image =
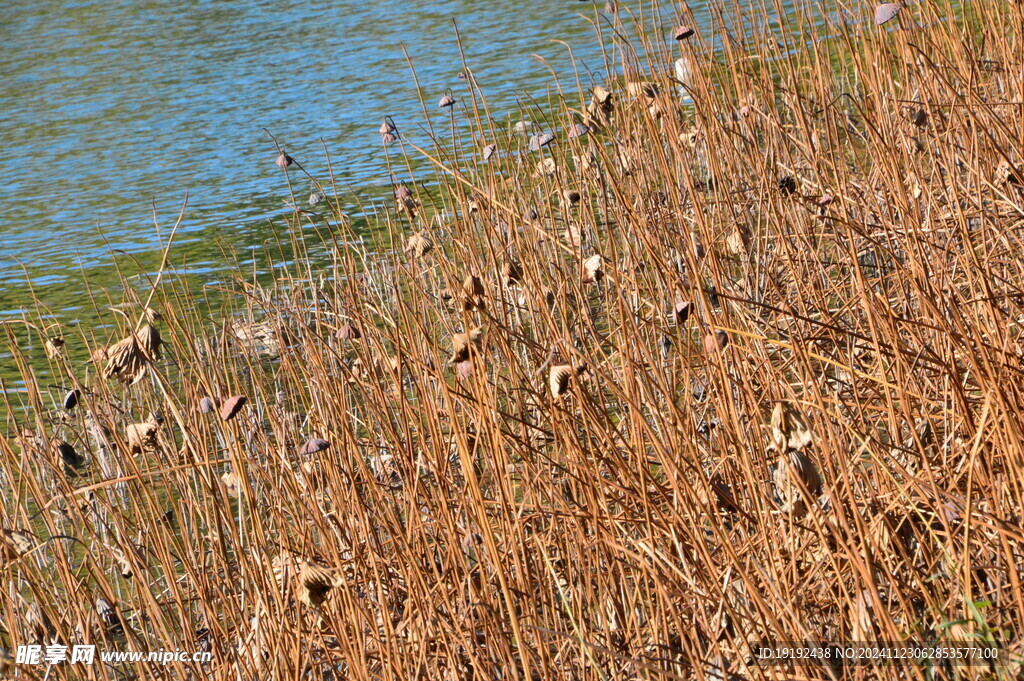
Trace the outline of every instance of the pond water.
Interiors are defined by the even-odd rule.
[[[457,76],[463,69],[453,22],[457,22],[469,63],[496,116],[518,118],[518,99],[544,96],[553,79],[547,67],[531,55],[543,56],[561,76],[572,78],[572,61],[566,48],[551,39],[565,40],[576,50],[577,65],[603,79],[601,56],[592,25],[596,6],[582,2],[526,3],[437,0],[314,3],[289,0],[246,0],[198,2],[84,0],[77,2],[8,3],[0,18],[0,137],[8,164],[0,190],[0,315],[17,314],[28,302],[27,280],[53,310],[72,311],[88,306],[79,283],[84,272],[99,287],[116,283],[113,249],[133,255],[139,264],[124,260],[125,273],[157,267],[160,246],[153,224],[154,205],[163,231],[171,226],[187,191],[190,203],[173,253],[194,272],[215,274],[225,247],[242,251],[267,239],[270,219],[283,213],[288,191],[267,128],[312,175],[327,180],[324,145],[330,153],[338,183],[352,187],[364,200],[384,197],[388,185],[385,156],[377,130],[384,116],[391,116],[409,139],[426,144],[425,119],[402,45],[413,60],[431,119],[448,120],[435,103],[448,87],[458,96],[467,86]],[[296,179],[298,191],[306,192],[309,181]]]

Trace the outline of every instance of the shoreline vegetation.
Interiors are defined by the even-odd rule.
[[[308,177],[286,148],[272,147],[293,208],[267,278],[237,265],[216,292],[189,289],[168,231],[159,272],[148,287],[86,291],[107,330],[61,325],[40,300],[33,317],[2,323],[8,349],[26,390],[5,393],[6,435],[0,442],[0,673],[43,679],[45,668],[13,664],[17,646],[94,644],[103,649],[212,651],[209,663],[67,665],[67,678],[510,679],[1017,678],[1024,652],[1024,489],[1021,226],[1024,209],[1022,4],[938,2],[857,4],[854,23],[841,23],[799,2],[770,34],[767,11],[744,13],[748,26],[725,30],[718,7],[704,26],[670,4],[589,6],[609,77],[554,73],[557,95],[531,106],[520,125],[498,125],[467,64],[452,90],[422,93],[426,146],[410,140],[415,119],[388,118],[366,137],[388,148],[394,205],[371,217],[372,246],[359,241],[340,209],[333,177]],[[758,661],[757,647],[804,641],[902,646],[912,642],[999,650],[999,662],[902,661],[860,665]]]

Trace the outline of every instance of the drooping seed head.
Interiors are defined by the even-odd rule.
[[[305,442],[300,449],[300,455],[310,455],[324,451],[330,447],[330,443],[328,441],[321,438],[313,437]]]
[[[688,320],[692,312],[692,306],[690,302],[679,299],[677,299],[674,305],[674,320],[677,325],[682,325]]]
[[[245,405],[247,402],[247,397],[243,395],[236,395],[228,398],[224,403],[220,413],[220,416],[223,421],[228,421],[234,418]]]
[[[695,32],[693,28],[686,24],[681,24],[674,30],[674,38],[678,41],[685,40],[693,36]]]
[[[51,445],[55,453],[65,465],[76,468],[83,466],[85,462],[85,458],[79,454],[71,444],[63,440],[52,440]]]
[[[529,149],[532,153],[538,151],[542,148],[547,146],[553,142],[555,138],[554,133],[537,133],[530,138],[529,145]]]
[[[792,196],[797,190],[797,184],[796,179],[789,175],[786,175],[778,180],[777,186],[780,192],[784,196]]]
[[[875,25],[880,26],[894,19],[903,7],[900,3],[881,3],[876,8],[874,18]]]
[[[586,125],[582,123],[575,123],[569,128],[568,139],[574,139],[585,136],[590,133],[590,128]]]
[[[80,398],[80,391],[77,389],[71,389],[66,395],[63,402],[63,406],[65,410],[70,411],[74,409],[78,405]]]

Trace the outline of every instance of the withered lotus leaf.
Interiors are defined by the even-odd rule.
[[[220,413],[221,420],[228,421],[235,417],[247,402],[247,397],[243,395],[238,395],[227,398],[224,403]]]

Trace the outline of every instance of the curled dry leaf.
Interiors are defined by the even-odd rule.
[[[27,554],[35,547],[36,543],[28,533],[17,530],[5,530],[0,531],[0,547],[8,546],[11,553],[15,556],[19,556]]]
[[[772,482],[776,493],[782,504],[783,511],[799,516],[805,513],[821,491],[821,481],[818,471],[808,456],[797,450],[792,450],[782,456],[772,472]]]
[[[569,391],[573,378],[582,374],[587,370],[586,364],[581,364],[574,367],[571,365],[557,365],[552,367],[549,372],[549,387],[552,397],[556,398],[560,397]]]
[[[159,331],[147,323],[138,332],[134,333],[110,347],[106,350],[107,362],[103,372],[103,378],[110,378],[115,377],[123,383],[135,384],[144,378],[150,363],[160,358],[160,349],[162,342]]]
[[[297,599],[305,605],[316,608],[323,604],[332,588],[340,586],[342,579],[337,571],[318,564],[288,551],[284,551],[273,559],[271,566],[278,585],[284,588],[294,586]]]
[[[294,341],[290,330],[276,321],[250,322],[239,321],[229,325],[228,329],[231,337],[247,350],[259,355],[271,357],[276,357],[290,344]]]
[[[415,214],[416,208],[419,206],[419,202],[411,190],[405,185],[400,185],[395,188],[395,194],[396,206],[400,212],[405,212],[411,215]]]
[[[303,491],[312,492],[318,491],[321,486],[321,480],[318,474],[316,465],[314,461],[305,461],[299,466],[299,470],[296,473],[296,478],[299,485]]]
[[[53,359],[63,355],[65,346],[65,340],[61,337],[57,336],[57,337],[48,338],[44,343],[44,348],[48,358]]]
[[[159,330],[150,324],[147,324],[142,326],[138,333],[139,343],[148,360],[153,361],[160,359],[160,350],[163,342]]]
[[[612,94],[609,90],[601,86],[596,86],[592,92],[592,97],[586,109],[585,124],[592,130],[599,130],[609,124],[614,110]]]
[[[338,340],[356,340],[361,338],[362,334],[358,327],[351,323],[346,321],[339,327],[335,335]]]
[[[717,330],[712,333],[707,334],[703,339],[703,343],[705,351],[709,355],[718,353],[726,349],[729,343],[729,338],[727,333],[722,330]]]
[[[409,236],[406,241],[404,252],[411,255],[416,258],[421,258],[434,249],[433,244],[427,235],[423,232],[418,232]]]
[[[200,401],[199,408],[202,414],[208,414],[213,413],[216,409],[216,403],[212,398],[208,396],[204,396]]]
[[[791,450],[801,450],[812,442],[812,434],[802,414],[790,404],[785,402],[778,402],[773,409],[771,420],[772,438],[770,448],[783,452]]]
[[[150,413],[146,421],[127,426],[125,431],[127,443],[130,451],[134,454],[150,453],[158,451],[159,445],[159,429],[164,419],[158,415]]]
[[[471,274],[464,281],[462,285],[463,291],[466,296],[484,296],[485,290],[482,279],[479,276]]]
[[[82,467],[85,463],[85,457],[79,454],[71,444],[63,440],[51,440],[51,445],[55,454],[66,465],[75,468]]]
[[[595,283],[601,281],[604,276],[603,268],[604,264],[604,260],[600,254],[595,254],[583,262],[582,271],[582,281],[585,283]]]
[[[679,135],[680,141],[687,147],[691,149],[695,149],[700,139],[700,132],[697,128],[693,128],[682,132]]]
[[[517,259],[510,259],[504,263],[502,270],[502,279],[505,286],[512,286],[522,282],[524,273],[522,265]]]
[[[471,359],[467,359],[456,364],[456,377],[461,381],[469,380],[473,374],[473,363]]]
[[[464,281],[462,285],[462,289],[464,297],[463,302],[463,306],[466,311],[477,309],[483,310],[486,306],[484,301],[485,289],[482,279],[478,275],[470,274]]]
[[[221,480],[228,494],[232,496],[238,496],[242,488],[242,482],[240,476],[233,471],[229,471],[221,476]]]
[[[1010,184],[1017,185],[1024,184],[1024,174],[1017,168],[1013,166],[1004,159],[997,164],[994,176],[996,184]]]
[[[734,225],[727,238],[727,246],[731,254],[736,255],[742,255],[748,252],[750,247],[751,237],[749,228],[744,223]]]
[[[555,162],[550,156],[538,162],[535,169],[535,176],[549,176],[554,175],[557,170],[557,166]]]
[[[87,363],[92,364],[103,364],[107,362],[108,358],[108,349],[105,347],[99,347],[91,352]]]
[[[572,248],[576,249],[580,248],[583,242],[582,232],[578,223],[571,219],[563,233],[563,238]]]
[[[672,109],[672,103],[667,97],[658,97],[648,106],[647,111],[648,115],[658,119],[669,113]]]
[[[524,137],[529,136],[531,132],[537,127],[533,122],[526,120],[520,120],[515,123],[513,127],[513,132]]]
[[[626,84],[626,92],[629,97],[633,99],[637,99],[643,97],[649,100],[655,99],[660,93],[660,89],[657,84],[649,82],[639,82],[633,81]]]
[[[540,149],[549,145],[555,140],[555,135],[552,133],[539,133],[531,136],[529,143],[529,150],[533,152],[539,151]]]
[[[299,584],[298,595],[299,601],[310,607],[317,608],[325,601],[331,589],[338,585],[338,576],[333,570],[305,561],[300,569],[298,579]]]
[[[449,360],[449,363],[456,364],[467,360],[480,349],[483,332],[482,327],[477,327],[466,333],[455,334],[452,339],[453,353]]]

